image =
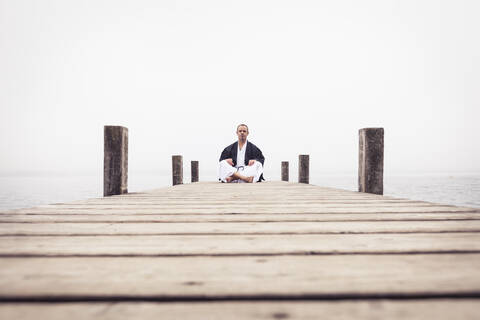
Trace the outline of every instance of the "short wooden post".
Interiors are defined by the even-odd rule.
[[[281,164],[281,180],[284,181],[289,181],[289,162],[287,161],[282,161]]]
[[[173,185],[183,184],[183,157],[180,155],[173,155],[172,158],[172,175]]]
[[[299,183],[304,183],[309,184],[309,155],[299,155],[299,163],[298,167],[299,171],[298,180]]]
[[[383,173],[384,151],[384,128],[364,128],[359,130],[359,161],[358,188],[359,192],[363,192],[383,195]]]
[[[121,126],[104,126],[104,196],[123,194],[128,192],[128,129]]]
[[[197,161],[191,161],[191,181],[192,183],[200,181],[199,180],[199,162]]]

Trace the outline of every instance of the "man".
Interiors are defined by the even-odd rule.
[[[238,137],[238,141],[226,147],[221,154],[219,161],[219,181],[230,183],[233,182],[247,182],[245,183],[260,182],[263,180],[263,171],[264,157],[260,149],[252,143],[247,141],[247,137],[249,133],[248,126],[244,124],[237,125],[236,133]]]

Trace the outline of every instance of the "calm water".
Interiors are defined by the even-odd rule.
[[[103,193],[102,176],[94,175],[52,175],[39,174],[35,175],[9,176],[0,176],[0,209],[9,209],[26,207],[91,198],[101,197]],[[449,204],[480,208],[480,174],[436,174],[434,175],[398,175],[386,176],[384,180],[384,195]],[[171,181],[169,176],[158,174],[130,174],[129,179],[129,192],[148,190],[171,185]],[[357,191],[357,177],[353,175],[319,175],[311,178],[311,183],[317,185]],[[205,180],[214,180],[215,177],[205,177]],[[190,177],[185,177],[185,181],[189,181]]]
[[[480,174],[443,174],[411,175],[393,175],[384,177],[384,194],[389,196],[447,204],[480,208]],[[357,176],[337,176],[329,175],[322,178],[314,179],[310,182],[317,185],[333,187],[355,191],[358,191]]]

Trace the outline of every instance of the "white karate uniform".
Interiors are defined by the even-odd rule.
[[[260,177],[263,172],[263,165],[259,161],[255,161],[255,162],[252,166],[244,165],[246,149],[248,141],[247,140],[242,149],[238,145],[237,152],[236,167],[231,166],[226,160],[220,161],[219,166],[219,179],[224,182],[226,182],[226,178],[233,175],[237,171],[242,175],[247,177],[252,176],[254,177],[253,182],[258,182]],[[241,180],[237,180],[233,182],[243,183],[245,182]]]
[[[242,167],[244,166],[245,160],[245,155],[247,147],[248,141],[245,141],[245,143],[242,149],[240,149],[240,144],[237,145],[237,153],[236,166],[237,168]]]

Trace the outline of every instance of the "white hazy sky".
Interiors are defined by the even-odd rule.
[[[279,1],[255,1],[59,0],[0,0],[0,172],[10,174],[27,171],[94,172],[101,174],[103,167],[103,125],[123,125],[129,128],[129,172],[170,171],[172,154],[184,154],[184,170],[189,171],[189,160],[199,160],[202,176],[214,175],[220,151],[236,139],[235,126],[245,121],[250,127],[249,139],[261,148],[266,158],[266,177],[279,178],[280,160],[290,160],[294,169],[299,154],[310,154],[312,172],[356,172],[358,157],[358,129],[365,127],[385,127],[385,172],[480,172],[480,45],[480,1],[420,1],[344,1]]]

